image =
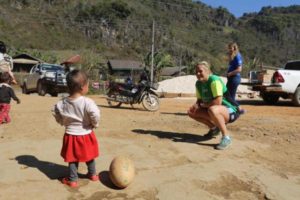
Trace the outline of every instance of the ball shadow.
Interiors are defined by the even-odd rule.
[[[121,190],[121,189],[114,185],[109,176],[109,171],[103,171],[99,173],[100,181],[102,184],[111,189],[117,190]]]

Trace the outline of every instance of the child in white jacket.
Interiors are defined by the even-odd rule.
[[[93,100],[84,96],[88,91],[88,77],[83,71],[77,70],[70,71],[67,76],[67,83],[70,95],[68,97],[64,98],[57,103],[54,108],[54,116],[57,122],[65,127],[65,131],[61,153],[61,155],[64,159],[64,161],[69,163],[69,176],[62,179],[62,183],[72,187],[78,187],[78,176],[77,171],[79,162],[86,162],[88,170],[87,177],[93,181],[98,181],[99,178],[96,172],[95,163],[95,159],[99,154],[97,138],[92,130],[98,126],[100,118],[100,110]]]

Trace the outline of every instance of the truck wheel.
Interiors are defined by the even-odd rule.
[[[26,84],[25,82],[22,87],[22,93],[25,94],[29,94]]]
[[[300,87],[299,85],[295,92],[293,96],[293,99],[292,100],[294,105],[296,106],[300,106]]]
[[[269,105],[274,105],[278,102],[279,98],[279,96],[275,94],[269,93],[262,93],[261,95],[265,103]]]
[[[44,84],[43,85],[42,81],[39,81],[37,87],[38,94],[41,96],[45,96],[47,92],[46,93],[46,88]]]
[[[52,92],[49,94],[53,97],[57,97],[58,95],[58,93],[56,92]]]

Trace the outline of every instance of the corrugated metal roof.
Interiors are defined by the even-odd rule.
[[[13,59],[13,63],[24,64],[36,64],[40,62],[38,61],[29,59],[21,58],[15,58],[17,59]]]
[[[20,54],[15,56],[13,56],[14,61],[16,59],[22,58],[23,59],[34,60],[40,62],[44,62],[42,60],[34,57],[28,54],[22,53],[24,54]]]
[[[143,69],[143,65],[142,62],[130,60],[108,60],[108,65],[114,70],[130,70],[132,69],[141,70]]]

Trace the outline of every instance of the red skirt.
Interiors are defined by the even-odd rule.
[[[63,143],[61,151],[61,155],[64,159],[65,162],[86,162],[91,160],[99,156],[98,144],[97,139],[93,131],[90,134],[77,136],[77,135],[64,134]]]

